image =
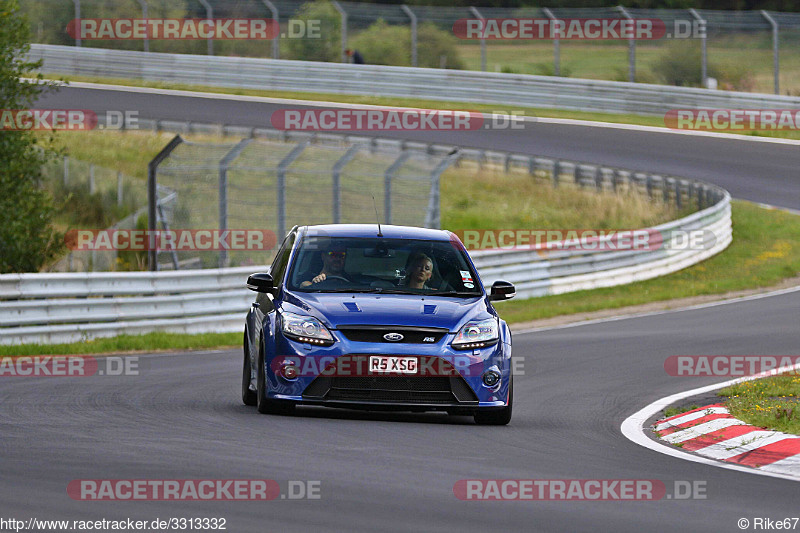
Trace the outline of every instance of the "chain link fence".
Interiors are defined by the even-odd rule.
[[[704,85],[732,90],[800,94],[800,59],[795,52],[800,41],[800,13],[765,11],[727,11],[686,9],[596,8],[558,8],[536,7],[514,8],[397,5],[336,1],[310,11],[306,3],[286,0],[76,0],[28,0],[22,4],[29,17],[35,43],[99,47],[160,52],[265,57],[323,61],[346,61],[345,48],[360,47],[367,63],[454,68],[678,85]],[[270,18],[278,21],[281,29],[272,40],[209,40],[197,39],[83,40],[69,35],[65,28],[73,18]],[[606,19],[657,19],[664,22],[667,39],[633,41],[617,40],[460,40],[453,36],[453,26],[458,20],[475,18]],[[379,39],[364,38],[370,28],[377,28],[393,45],[407,50],[401,55],[387,53]],[[311,17],[319,18],[318,33],[303,23]],[[446,39],[431,36],[431,27],[443,32]]]
[[[332,223],[379,223],[433,227],[439,227],[439,176],[450,163],[450,158],[415,149],[402,147],[400,142],[374,143],[321,138],[283,142],[276,138],[247,138],[240,141],[216,143],[181,141],[157,167],[156,182],[160,192],[156,219],[158,230],[262,232],[273,237],[264,239],[266,250],[259,249],[254,243],[242,243],[242,250],[234,247],[203,251],[178,245],[170,249],[158,249],[155,254],[155,269],[213,268],[266,264],[271,258],[276,246],[292,226]]]

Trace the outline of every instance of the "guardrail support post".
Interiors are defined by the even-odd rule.
[[[332,4],[339,13],[341,17],[341,62],[344,63],[349,62],[346,54],[347,44],[347,39],[348,29],[347,27],[348,17],[346,12],[336,0],[331,0]]]
[[[272,59],[279,59],[279,40],[280,36],[279,19],[279,12],[273,3],[269,0],[262,0],[262,3],[270,10],[271,16],[274,21],[274,28],[276,29],[276,33],[272,40]]]
[[[341,172],[345,165],[353,159],[359,150],[364,146],[360,144],[354,144],[348,149],[342,157],[337,160],[333,167],[332,171],[333,203],[332,207],[333,213],[333,223],[340,224],[341,214],[341,193],[340,180]]]
[[[176,135],[148,164],[148,228],[149,232],[148,239],[148,262],[150,271],[157,271],[155,243],[155,232],[157,229],[157,169],[160,164],[183,140],[180,135]]]
[[[411,22],[411,64],[414,68],[418,66],[417,47],[417,17],[407,5],[403,4],[400,7],[409,18]]]
[[[628,52],[629,58],[629,82],[634,83],[635,81],[635,42],[636,42],[634,38],[629,38],[628,42],[629,48]],[[633,20],[633,18],[623,6],[617,6],[617,10],[628,20]]]
[[[553,187],[558,188],[561,170],[561,164],[559,160],[555,160],[553,164],[552,178],[553,182]]]
[[[707,50],[706,27],[706,22],[696,10],[690,7],[689,11],[702,28],[701,45],[701,85],[704,87],[708,87],[707,80]]]
[[[765,10],[761,10],[760,12],[764,18],[768,21],[772,28],[773,52],[774,87],[774,94],[780,94],[779,85],[779,28],[778,24],[772,16]]]
[[[282,240],[286,234],[286,172],[288,168],[301,154],[311,141],[306,140],[296,146],[292,150],[278,165],[277,170],[277,188],[278,232],[277,236],[279,240]]]
[[[486,71],[486,50],[485,29],[486,31],[485,23],[485,19],[475,7],[470,6],[470,10],[474,16],[482,21],[482,30],[480,42],[481,52],[481,71]]]
[[[553,41],[554,47],[554,76],[560,76],[560,39],[554,37]],[[553,14],[547,7],[541,9],[550,20],[555,20],[556,18]]]
[[[199,3],[202,4],[206,11],[206,17],[209,21],[213,19],[213,8],[207,0],[198,0]],[[214,51],[213,40],[210,36],[207,41],[207,55],[214,56]]]

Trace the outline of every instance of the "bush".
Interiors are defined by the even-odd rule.
[[[384,20],[380,19],[372,25],[349,40],[350,47],[358,50],[364,57],[366,63],[383,65],[406,66],[411,66],[411,32],[409,26],[388,25]],[[417,45],[418,55],[418,67],[440,68],[441,56],[446,56],[446,68],[463,69],[464,64],[459,55],[456,47],[458,40],[447,32],[440,29],[433,23],[425,22],[418,27]]]
[[[702,58],[699,44],[693,43],[672,43],[656,62],[652,68],[653,74],[664,83],[669,85],[701,87],[701,70]],[[713,63],[709,62],[707,69],[707,75],[718,80],[720,89],[747,91],[754,87],[754,79],[751,71],[741,65]]]
[[[406,26],[389,25],[384,20],[380,19],[348,41],[348,46],[359,51],[364,56],[365,62],[369,64],[386,65],[407,66],[411,64],[410,36],[410,29]]]
[[[440,57],[446,56],[446,68],[453,69],[464,69],[465,66],[458,53],[457,48],[459,40],[450,33],[439,29],[433,22],[426,22],[418,26],[418,67],[440,68]]]
[[[281,39],[282,48],[281,57],[289,59],[329,62],[337,62],[341,60],[341,18],[335,7],[327,0],[317,0],[303,4],[293,17],[295,19],[303,20],[308,28],[308,20],[320,21],[318,38],[305,37],[301,38]]]

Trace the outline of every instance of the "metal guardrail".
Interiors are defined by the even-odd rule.
[[[75,342],[87,338],[161,331],[197,333],[241,330],[243,316],[254,296],[243,287],[246,275],[264,268],[256,266],[221,269],[122,273],[0,274],[0,344]],[[530,297],[617,285],[652,278],[676,271],[704,260],[725,249],[732,240],[730,194],[719,187],[694,180],[511,153],[461,149],[458,163],[487,166],[510,172],[523,172],[542,177],[547,176],[560,186],[567,184],[609,192],[620,187],[634,188],[652,197],[682,205],[696,202],[700,210],[685,217],[648,229],[665,235],[672,231],[705,230],[706,241],[691,249],[673,249],[665,245],[652,250],[603,251],[543,249],[478,251],[471,254],[485,285],[502,278],[515,283],[519,297]],[[351,141],[354,137],[251,130],[250,134],[305,139],[321,143]],[[450,154],[453,146],[426,144],[421,147],[430,153]],[[158,123],[158,127],[194,128],[203,129],[203,125]],[[368,143],[385,146],[404,141],[365,138]]]
[[[800,108],[800,97],[747,93],[597,80],[587,80],[546,76],[368,65],[359,65],[234,57],[215,57],[85,48],[49,45],[32,45],[29,59],[43,59],[42,73],[159,81],[217,87],[380,96],[407,97],[474,103],[523,106],[643,114],[663,114],[675,108]]]

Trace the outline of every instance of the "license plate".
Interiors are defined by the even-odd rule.
[[[376,373],[388,373],[411,374],[416,374],[418,370],[418,357],[392,356],[370,356],[369,361],[369,371]]]

